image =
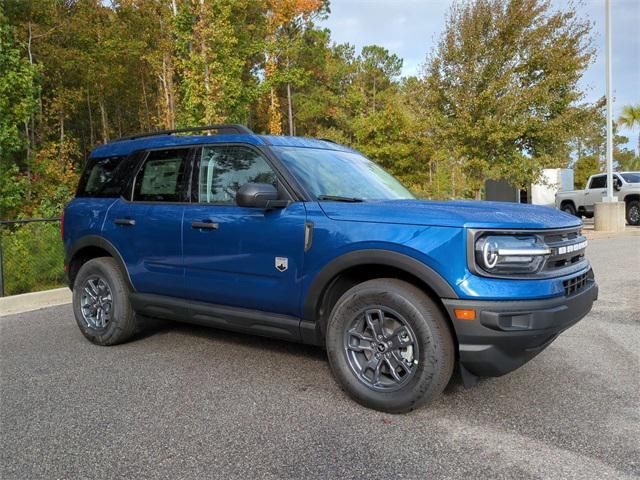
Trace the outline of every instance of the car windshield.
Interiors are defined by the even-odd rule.
[[[622,173],[620,174],[627,183],[640,183],[640,172],[632,172],[628,173]]]
[[[341,151],[296,147],[272,147],[279,157],[308,192],[320,200],[349,201],[409,199],[416,198],[400,182],[376,164],[359,154]]]

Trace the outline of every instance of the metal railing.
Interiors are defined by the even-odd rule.
[[[0,220],[0,296],[11,295],[36,291],[62,286],[65,282],[64,263],[64,251],[60,231],[60,217],[52,218],[35,218],[15,220]]]

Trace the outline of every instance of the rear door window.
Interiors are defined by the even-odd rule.
[[[606,188],[606,175],[600,175],[602,176],[593,177],[589,188],[592,189]]]
[[[179,202],[186,201],[186,189],[185,174],[188,161],[189,149],[175,149],[171,150],[151,151],[144,162],[136,177],[133,200],[138,201],[169,202]]]

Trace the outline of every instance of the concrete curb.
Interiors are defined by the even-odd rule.
[[[31,311],[53,306],[71,303],[72,299],[72,294],[69,288],[66,287],[62,288],[43,291],[16,295],[0,298],[0,317]]]

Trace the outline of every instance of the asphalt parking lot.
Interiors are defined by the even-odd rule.
[[[115,347],[96,347],[86,341],[77,328],[69,305],[0,318],[0,479],[72,478],[417,478],[632,478],[640,475],[640,235],[593,239],[587,249],[600,285],[600,299],[592,312],[529,364],[505,377],[485,380],[469,391],[454,382],[436,403],[407,415],[390,415],[368,410],[347,399],[333,381],[322,349],[180,324],[159,324],[131,343]]]

